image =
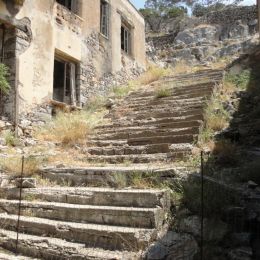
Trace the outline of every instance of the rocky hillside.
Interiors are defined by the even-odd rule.
[[[194,65],[201,64],[207,65],[225,58],[228,56],[237,56],[242,53],[248,53],[252,48],[258,44],[257,21],[257,17],[256,6],[230,7],[221,11],[212,12],[200,18],[194,17],[185,17],[181,20],[171,20],[162,24],[164,34],[162,35],[148,33],[147,43],[147,53],[151,60],[158,63],[160,60],[164,66],[174,65],[185,61]]]

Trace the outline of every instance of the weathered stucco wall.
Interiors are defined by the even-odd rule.
[[[145,48],[144,21],[142,17],[128,1],[122,0],[110,0],[110,36],[107,38],[100,34],[100,0],[79,0],[78,5],[79,9],[77,15],[74,14],[62,6],[58,5],[54,0],[26,0],[16,13],[12,14],[6,7],[3,0],[0,0],[0,14],[4,14],[12,19],[22,19],[26,17],[30,23],[32,35],[32,39],[28,41],[26,48],[22,48],[22,52],[18,50],[21,44],[16,44],[15,51],[16,49],[17,70],[16,77],[19,93],[19,112],[23,113],[51,99],[53,94],[53,81],[54,59],[56,54],[78,64],[77,75],[77,83],[80,90],[79,104],[84,104],[91,95],[107,92],[109,86],[114,85],[127,79],[130,74],[136,74],[137,71],[145,68]],[[128,56],[121,51],[121,19],[122,15],[130,21],[133,26],[132,31],[132,53]],[[5,112],[9,112],[11,118],[15,112],[6,107]]]

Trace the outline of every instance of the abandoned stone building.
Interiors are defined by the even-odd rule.
[[[0,116],[7,116],[15,121],[22,114],[32,111],[37,107],[39,113],[51,113],[50,108],[47,109],[43,107],[52,100],[78,106],[84,105],[90,96],[100,92],[105,93],[107,87],[123,81],[127,75],[137,74],[145,68],[145,32],[144,19],[129,0],[15,0],[0,0],[0,50],[1,62],[7,65],[10,69],[11,92],[7,95],[1,94],[0,111]]]

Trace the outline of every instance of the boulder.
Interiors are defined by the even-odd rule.
[[[23,178],[21,181],[21,178],[16,178],[15,181],[15,186],[18,188],[36,188],[36,179],[34,178]]]
[[[164,237],[150,247],[147,254],[147,259],[150,260],[163,260],[177,259],[175,260],[182,259],[193,259],[196,254],[198,253],[199,249],[198,245],[196,241],[191,235],[187,234],[182,234],[171,231],[169,231]]]

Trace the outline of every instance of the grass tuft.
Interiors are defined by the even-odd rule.
[[[79,111],[81,112],[65,113],[59,112],[53,121],[48,124],[43,128],[39,130],[37,134],[36,134],[39,139],[46,141],[51,141],[58,142],[65,146],[72,146],[78,144],[82,144],[86,142],[87,136],[93,132],[94,127],[100,123],[103,117],[103,112],[97,113],[93,113],[85,111]]]
[[[171,89],[163,87],[162,87],[156,90],[156,98],[163,98],[171,96],[172,92],[171,94]]]

